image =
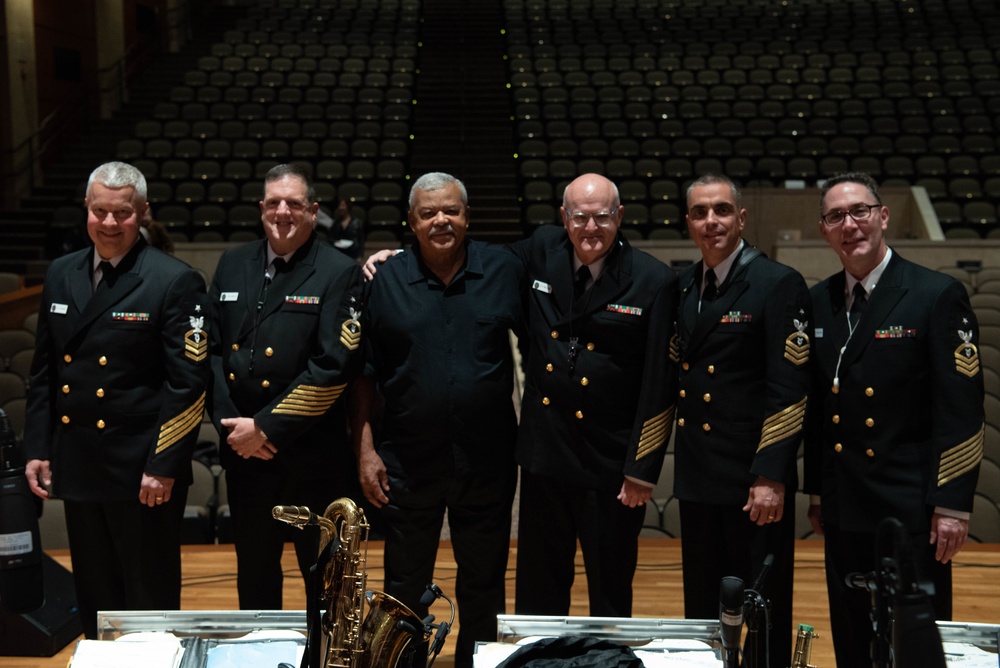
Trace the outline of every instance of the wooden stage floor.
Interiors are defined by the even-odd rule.
[[[638,617],[678,618],[683,616],[680,550],[679,539],[640,539],[639,567],[634,582],[634,614]],[[956,621],[1000,624],[1000,580],[996,577],[1000,563],[1000,545],[971,544],[961,552],[954,568],[954,607]],[[183,609],[237,609],[235,555],[231,545],[199,546],[183,547]],[[813,625],[820,635],[814,642],[811,664],[820,668],[835,668],[830,637],[821,540],[797,541],[796,552],[794,621]],[[293,551],[287,547],[283,559],[286,574],[284,603],[286,609],[304,609],[304,590],[297,572]],[[18,657],[0,657],[0,668],[65,668],[74,650],[72,643],[52,658]],[[441,543],[436,570],[436,581],[446,594],[453,597],[455,568],[450,542]],[[368,589],[382,589],[382,542],[371,541],[368,552]],[[577,580],[573,592],[572,615],[587,615],[586,586],[581,559],[578,554]],[[507,579],[507,603],[509,611],[513,611],[515,546],[511,550]],[[434,666],[442,668],[453,668],[454,634]],[[68,569],[70,560],[66,550],[48,552]],[[446,603],[438,602],[431,611],[439,617],[445,615]]]

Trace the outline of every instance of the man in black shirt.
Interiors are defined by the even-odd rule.
[[[507,330],[520,331],[522,324],[523,264],[500,248],[465,239],[469,210],[465,185],[450,175],[430,172],[414,182],[410,195],[409,222],[417,236],[417,246],[380,266],[377,280],[369,284],[364,317],[366,363],[365,378],[357,383],[353,426],[361,482],[366,498],[381,509],[385,527],[385,590],[423,616],[427,609],[418,602],[431,579],[446,507],[458,571],[456,591],[461,623],[455,666],[471,667],[475,640],[495,640],[497,614],[505,611],[505,580],[516,469],[514,459],[516,421],[512,398],[514,369]],[[372,430],[373,402],[376,388],[386,402],[377,437]]]

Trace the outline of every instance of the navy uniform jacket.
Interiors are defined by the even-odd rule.
[[[265,472],[275,465],[293,470],[298,478],[327,477],[338,459],[336,446],[347,449],[346,414],[342,397],[348,383],[360,369],[361,273],[358,265],[331,247],[318,241],[315,235],[297,251],[286,271],[278,272],[267,287],[262,306],[257,310],[267,266],[266,241],[254,242],[226,252],[220,260],[210,290],[214,324],[211,348],[213,382],[210,408],[212,419],[223,438],[219,456],[227,469]],[[220,424],[223,417],[252,417],[278,451],[273,461],[240,458],[223,440],[229,431]]]
[[[894,252],[870,298],[840,361],[838,389],[833,386],[840,349],[849,336],[844,301],[846,276],[843,270],[813,287],[816,361],[806,440],[805,493],[821,494],[823,519],[849,531],[875,532],[882,517],[896,517],[912,532],[926,532],[934,506],[971,512],[984,440],[983,382],[978,355],[978,326],[964,288],[956,280],[907,261]]]
[[[74,501],[109,501],[137,499],[143,473],[172,478],[180,485],[191,482],[191,457],[202,418],[209,371],[207,308],[203,278],[186,264],[151,247],[140,237],[118,266],[113,287],[92,292],[93,247],[56,259],[47,273],[39,316],[35,353],[31,372],[24,445],[27,458],[51,460],[55,496]]]
[[[564,229],[548,225],[510,248],[521,258],[527,268],[529,341],[517,452],[518,463],[534,474],[553,477],[586,487],[618,491],[625,475],[655,484],[660,471],[673,420],[677,370],[669,355],[676,309],[677,281],[673,270],[654,258],[633,248],[619,235],[601,276],[579,300],[573,300],[573,248]],[[568,360],[570,345],[574,337],[581,349],[571,373]]]
[[[810,307],[807,286],[797,271],[769,259],[746,243],[712,302],[703,304],[698,314],[703,262],[690,266],[681,273],[681,300],[678,315],[680,374],[675,443],[675,495],[680,499],[702,503],[745,504],[750,487],[759,475],[785,484],[787,494],[797,488],[796,454],[802,434],[809,383],[809,333]]]

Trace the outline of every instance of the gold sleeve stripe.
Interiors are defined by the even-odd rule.
[[[281,414],[311,417],[316,417],[325,413],[335,402],[346,388],[346,384],[323,388],[314,386],[300,385],[284,398],[272,412],[276,414]]]
[[[670,406],[663,412],[644,422],[639,441],[635,459],[639,460],[663,446],[669,438],[670,428],[673,418],[674,406]]]
[[[805,415],[806,399],[804,396],[800,401],[767,418],[762,427],[761,439],[757,449],[759,451],[793,435],[802,430]]]
[[[187,409],[161,426],[155,453],[158,454],[177,442],[200,424],[204,410],[206,395],[204,391],[195,402]]]
[[[979,465],[982,459],[984,448],[984,424],[977,433],[965,441],[945,451],[942,455],[939,468],[938,483],[939,487],[972,470]]]

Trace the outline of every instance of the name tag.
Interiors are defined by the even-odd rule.
[[[239,292],[222,292],[220,295],[220,302],[234,302],[238,300],[239,296]]]
[[[548,294],[552,294],[552,287],[548,284],[538,280],[534,280],[532,284],[532,289],[540,291]]]
[[[824,329],[822,328],[815,328],[814,333],[814,338],[823,338],[824,336]]]
[[[65,315],[68,311],[68,305],[59,303],[52,303],[50,307],[50,313]]]

